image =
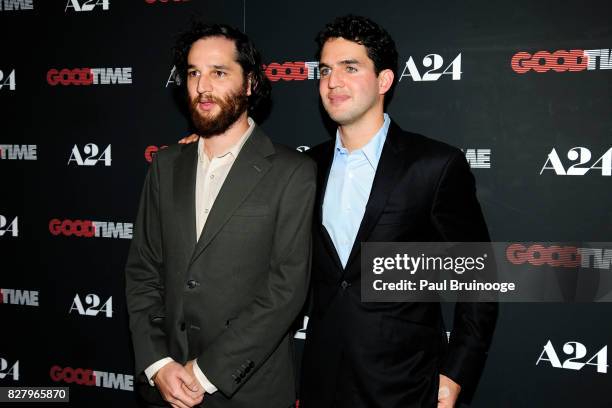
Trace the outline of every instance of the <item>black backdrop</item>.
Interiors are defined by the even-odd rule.
[[[151,153],[187,135],[188,124],[176,104],[170,50],[175,34],[186,28],[192,15],[209,22],[225,22],[245,30],[261,50],[273,83],[274,108],[262,126],[275,141],[303,150],[330,137],[318,99],[313,37],[334,16],[350,13],[365,15],[384,25],[395,38],[400,55],[400,79],[388,112],[403,127],[464,148],[477,180],[479,197],[494,241],[611,241],[612,74],[610,4],[606,1],[452,1],[430,2],[308,1],[300,2],[131,0],[0,0],[0,181],[0,286],[3,290],[0,305],[0,386],[71,386],[71,406],[138,406],[130,385],[133,361],[123,291],[123,269],[140,191]],[[607,366],[607,345],[612,344],[611,306],[607,304],[505,304],[503,308],[488,363],[472,407],[612,407],[611,374]],[[572,357],[583,363],[596,355],[588,364],[571,368]]]

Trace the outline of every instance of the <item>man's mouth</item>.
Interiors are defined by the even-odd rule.
[[[210,110],[216,105],[214,101],[210,100],[200,100],[199,102],[198,100],[198,105],[199,109],[206,111],[208,111]]]
[[[347,95],[328,95],[328,99],[332,106],[333,105],[337,105],[341,104],[351,98]]]

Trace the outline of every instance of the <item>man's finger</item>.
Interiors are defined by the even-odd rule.
[[[181,144],[189,144],[194,142],[197,141],[198,137],[197,135],[190,135],[179,140],[178,143]]]
[[[203,396],[205,392],[206,391],[202,388],[200,388],[200,391],[196,392],[191,391],[185,384],[182,384],[183,390],[194,399],[201,399]]]
[[[184,404],[189,407],[193,407],[195,405],[199,404],[201,401],[199,397],[195,397],[190,394],[189,392],[184,389],[180,389],[180,394],[177,394],[177,398]]]
[[[169,402],[175,404],[180,408],[190,408],[197,404],[197,400],[190,397],[186,392],[181,389],[171,393],[170,397]]]
[[[181,401],[180,400],[171,398],[168,402],[169,402],[172,407],[181,408],[191,408],[191,406],[185,404]]]
[[[178,374],[179,378],[191,392],[199,392],[201,387],[200,388],[199,383],[197,379],[191,375],[185,370],[183,370]]]

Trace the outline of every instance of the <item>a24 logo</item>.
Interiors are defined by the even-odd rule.
[[[450,75],[453,80],[460,80],[462,72],[461,69],[461,60],[462,56],[460,52],[450,64],[445,67],[443,71],[438,71],[444,67],[444,60],[442,56],[438,54],[429,54],[424,57],[422,61],[422,66],[429,69],[421,75],[412,56],[408,59],[399,79],[400,83],[404,77],[410,77],[414,81],[436,81],[444,75]]]
[[[568,357],[562,363],[551,341],[549,340],[544,347],[542,352],[536,362],[537,365],[544,361],[548,362],[552,367],[579,371],[586,366],[595,366],[598,373],[607,373],[609,366],[607,360],[607,345],[602,348],[589,358],[586,346],[579,342],[573,341],[566,342],[562,348],[563,353]]]

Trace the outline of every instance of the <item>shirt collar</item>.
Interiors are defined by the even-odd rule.
[[[384,121],[381,127],[365,146],[360,149],[353,151],[353,153],[360,153],[364,155],[372,167],[372,168],[376,169],[381,156],[383,147],[385,142],[390,124],[390,118],[388,114],[384,112]],[[339,128],[336,133],[335,153],[348,154],[348,150],[342,145]]]
[[[245,133],[241,137],[236,144],[232,146],[225,152],[216,156],[216,158],[220,158],[230,154],[234,160],[237,157],[246,141],[252,133],[255,127],[255,121],[250,117],[248,117],[248,121],[249,127]],[[200,137],[198,141],[198,157],[199,161],[209,160],[207,155],[204,152],[204,138]]]

